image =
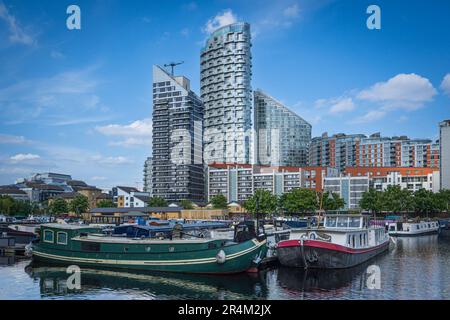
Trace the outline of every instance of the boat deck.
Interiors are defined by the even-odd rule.
[[[176,244],[174,243],[192,244],[207,243],[213,241],[218,241],[214,239],[165,239],[139,238],[114,237],[100,234],[90,234],[86,236],[78,236],[73,238],[73,240],[81,241],[98,242],[112,243],[135,244]]]

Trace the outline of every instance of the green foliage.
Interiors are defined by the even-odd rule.
[[[345,201],[338,194],[329,192],[325,192],[322,196],[322,206],[324,210],[337,210],[342,209],[345,205]]]
[[[303,213],[311,212],[317,210],[319,207],[317,194],[314,190],[306,189],[294,189],[289,192],[282,195],[280,202],[282,210],[288,214]]]
[[[424,189],[420,189],[414,193],[414,208],[416,212],[421,213],[425,213],[427,214],[434,211],[435,209],[434,204],[435,206],[434,196],[432,192]]]
[[[87,211],[89,207],[89,204],[88,199],[86,196],[79,194],[81,195],[77,195],[69,204],[69,210],[79,215],[82,213]]]
[[[257,189],[253,195],[244,202],[243,206],[249,213],[254,214],[271,214],[277,211],[278,203],[278,197],[267,190]]]
[[[97,207],[100,208],[109,208],[116,207],[116,204],[111,200],[103,199],[101,200],[97,203]]]
[[[382,211],[383,209],[383,199],[382,192],[376,190],[372,188],[371,188],[366,192],[364,192],[361,199],[359,204],[362,209],[367,210],[373,213],[377,213]]]
[[[57,215],[68,212],[68,205],[66,201],[64,199],[60,198],[55,198],[50,204],[48,208],[49,212],[53,215]]]
[[[156,197],[151,197],[148,202],[148,206],[151,207],[167,207],[167,205],[168,205],[166,200],[160,197],[154,196]]]
[[[188,210],[193,209],[193,203],[190,201],[186,199],[182,199],[180,203],[181,207],[183,207],[183,209]]]
[[[382,198],[383,210],[393,212],[406,212],[412,210],[414,207],[414,202],[413,193],[406,189],[401,189],[401,187],[397,185],[393,186],[389,186],[382,194]]]
[[[24,216],[38,212],[38,208],[36,204],[28,201],[16,200],[9,196],[0,196],[0,214],[4,214],[13,216],[17,215]]]
[[[383,192],[371,189],[363,194],[360,203],[360,208],[373,212],[378,213],[382,211],[397,213],[413,211],[417,213],[425,214],[445,211],[449,212],[450,206],[450,190],[443,190],[437,193],[434,193],[425,189],[421,189],[413,193],[407,189],[403,189],[399,186],[390,186]]]
[[[227,207],[227,198],[223,195],[221,194],[219,194],[212,197],[211,198],[210,202],[212,205],[214,209],[226,209]]]

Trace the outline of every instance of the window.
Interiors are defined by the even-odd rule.
[[[44,242],[53,243],[54,243],[54,232],[51,230],[44,230]]]
[[[67,233],[65,232],[57,232],[57,244],[60,244],[67,245]]]

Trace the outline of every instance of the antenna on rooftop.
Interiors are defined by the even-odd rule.
[[[174,76],[174,67],[178,65],[180,65],[184,63],[184,61],[180,61],[182,62],[171,62],[167,64],[164,64],[164,67],[171,67],[171,76]]]

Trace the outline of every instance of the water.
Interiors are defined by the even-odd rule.
[[[65,267],[45,265],[36,265],[29,260],[7,261],[7,257],[0,257],[0,299],[445,299],[450,299],[450,239],[433,235],[413,238],[398,238],[396,245],[392,245],[389,251],[364,264],[354,268],[345,270],[327,270],[321,271],[293,269],[281,267],[263,271],[258,274],[244,274],[229,276],[184,275],[161,273],[144,273],[112,270],[82,269],[80,290],[68,290],[66,284],[67,275]],[[380,266],[381,276],[381,289],[369,289],[366,284],[368,276],[366,268],[371,265]]]

